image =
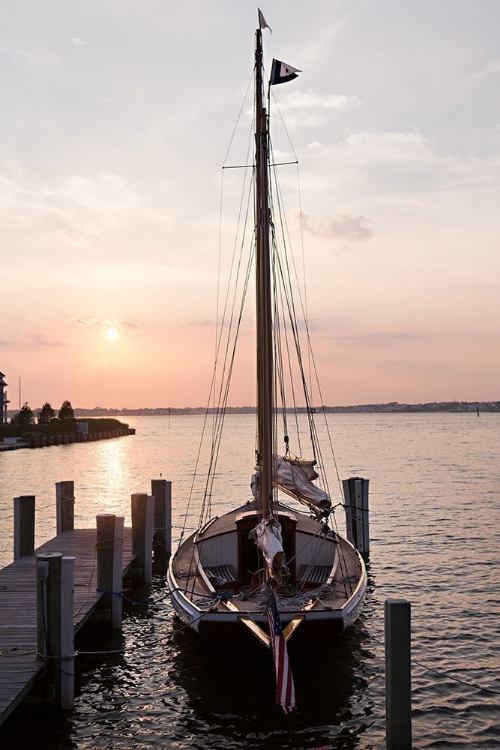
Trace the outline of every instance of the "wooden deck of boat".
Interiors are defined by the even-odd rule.
[[[45,666],[37,656],[36,556],[23,556],[0,571],[0,725],[30,691]],[[94,612],[103,594],[96,592],[96,529],[77,529],[63,532],[36,550],[35,554],[58,552],[75,557],[74,624],[76,633]],[[132,530],[128,528],[124,530],[123,567],[124,574],[131,567],[134,559],[132,552]]]
[[[315,609],[342,609],[356,585],[352,579],[361,575],[361,567],[357,554],[351,545],[340,537],[341,559],[332,588],[310,608]],[[180,588],[186,591],[189,597],[194,601],[199,597],[198,606],[205,597],[214,595],[214,589],[210,590],[197,567],[194,552],[194,545],[187,540],[176,556],[174,567],[174,573]],[[235,525],[236,517],[242,513],[256,512],[252,505],[248,504],[232,511],[212,521],[199,537],[204,540],[235,531]],[[302,513],[297,513],[297,531],[315,535],[319,527],[318,521]],[[250,598],[233,597],[232,601],[235,606],[243,612],[259,612],[262,608],[261,603]],[[219,611],[223,611],[227,609],[223,601],[216,606]],[[305,588],[303,594],[308,594]]]

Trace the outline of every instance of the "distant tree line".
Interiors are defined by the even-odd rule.
[[[57,417],[54,410],[49,402],[44,403],[40,411],[38,417],[38,424],[42,424],[46,425],[55,422],[62,422],[66,423],[75,421],[75,416],[73,408],[69,400],[65,400],[62,404]],[[19,412],[11,418],[10,424],[23,426],[36,424],[35,414],[26,401]]]

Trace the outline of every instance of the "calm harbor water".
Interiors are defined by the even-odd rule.
[[[171,609],[162,575],[156,575],[152,589],[138,594],[149,606],[128,607],[122,632],[110,638],[104,647],[122,650],[116,655],[78,656],[74,712],[62,715],[34,706],[22,706],[0,729],[0,747],[44,750],[110,748],[262,748],[376,748],[384,746],[384,698],[383,603],[387,597],[403,597],[412,601],[413,651],[413,731],[415,748],[500,748],[500,596],[500,414],[368,414],[328,416],[341,479],[356,475],[369,478],[371,535],[370,588],[362,616],[355,627],[329,647],[292,655],[299,710],[288,717],[275,708],[272,666],[266,653],[260,659],[240,652],[225,653],[182,630]],[[0,453],[0,566],[12,561],[12,497],[32,493],[37,497],[37,545],[55,534],[55,482],[71,479],[75,481],[75,525],[94,526],[96,513],[115,512],[130,521],[130,493],[149,491],[152,477],[172,479],[174,523],[179,530],[192,479],[202,421],[201,417],[134,417],[129,420],[137,435],[109,441]],[[254,446],[254,416],[229,415],[226,421],[226,440],[219,466],[219,484],[226,487],[224,502],[213,502],[216,513],[248,498]],[[334,502],[341,500],[332,459],[326,459]],[[96,644],[91,629],[76,647],[91,651]],[[337,514],[341,533],[346,526],[341,508]]]

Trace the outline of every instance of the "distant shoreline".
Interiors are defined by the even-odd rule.
[[[479,412],[500,412],[500,401],[476,402],[466,402],[453,401],[449,402],[432,402],[420,404],[401,404],[397,402],[392,402],[381,404],[373,404],[342,406],[314,406],[315,413],[422,413],[445,412],[454,413]],[[90,409],[74,408],[75,416],[159,416],[198,415],[207,413],[213,413],[216,409],[201,407],[190,407],[178,408],[170,407],[127,409],[108,409],[101,406]],[[256,407],[250,406],[242,406],[240,407],[226,407],[226,414],[256,414]],[[297,413],[307,413],[306,407],[297,408]],[[293,412],[293,408],[286,411]]]

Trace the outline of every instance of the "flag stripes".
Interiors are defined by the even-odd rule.
[[[294,684],[288,654],[287,645],[277,607],[275,593],[271,591],[266,613],[267,617],[271,642],[274,664],[276,683],[276,698],[277,704],[281,706],[286,713],[290,713],[296,708]]]

